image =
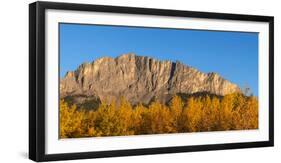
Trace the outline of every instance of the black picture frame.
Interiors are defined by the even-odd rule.
[[[50,161],[61,160],[80,159],[93,158],[110,157],[123,156],[142,155],[153,154],[172,153],[198,151],[233,149],[242,148],[265,147],[274,146],[274,113],[273,109],[274,99],[274,36],[274,18],[270,16],[242,15],[234,14],[228,14],[204,12],[184,11],[160,9],[111,6],[80,4],[65,3],[45,2],[35,2],[29,5],[29,159],[36,161]],[[81,153],[49,154],[45,154],[45,77],[45,11],[48,9],[54,9],[74,11],[88,11],[131,14],[154,15],[184,17],[204,18],[213,19],[234,20],[263,22],[269,22],[269,105],[269,140],[260,142],[235,143],[206,145],[171,147],[164,147],[144,149],[105,151],[92,152],[90,151]]]

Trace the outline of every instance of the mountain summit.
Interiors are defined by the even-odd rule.
[[[204,92],[219,95],[224,95],[240,91],[238,86],[224,79],[216,73],[203,73],[194,68],[190,67],[179,62],[164,61],[160,61],[150,57],[140,56],[131,53],[129,54],[125,54],[115,58],[108,57],[104,57],[96,60],[91,63],[84,63],[78,67],[78,69],[74,71],[68,72],[60,82],[60,94],[61,98],[72,96],[79,97],[94,97],[101,100],[118,100],[123,97],[133,104],[141,103],[148,104],[152,99],[156,99],[162,102],[167,102],[174,95],[180,93],[190,94]]]

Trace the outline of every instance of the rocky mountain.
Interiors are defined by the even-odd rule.
[[[162,102],[166,102],[171,99],[172,96],[179,93],[192,94],[192,93],[207,92],[211,94],[224,95],[239,91],[240,91],[238,86],[224,79],[216,73],[203,73],[194,68],[190,67],[179,62],[161,61],[145,56],[138,56],[134,54],[125,54],[115,58],[105,57],[96,60],[91,63],[84,63],[78,67],[78,69],[74,71],[68,72],[60,82],[60,94],[61,98],[71,97],[75,97],[76,102],[95,100],[117,100],[123,97],[130,101],[133,104],[141,103],[148,104],[152,99],[156,99]]]

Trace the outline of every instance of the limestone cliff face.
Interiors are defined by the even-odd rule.
[[[72,72],[68,72],[64,78],[60,82],[60,87],[61,97],[78,95],[82,95],[85,97],[96,97],[102,100],[117,100],[121,97],[124,97],[133,104],[140,103],[148,103],[153,98],[155,98],[162,102],[166,102],[174,95],[178,93],[185,93],[189,94],[201,92],[206,92],[218,95],[224,95],[239,91],[240,91],[238,86],[224,79],[215,73],[203,73],[194,68],[190,67],[179,62],[161,61],[154,59],[150,57],[138,56],[134,54],[125,54],[115,58],[105,57],[98,59],[91,63],[85,63],[79,66],[78,69]]]

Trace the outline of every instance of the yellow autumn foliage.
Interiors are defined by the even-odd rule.
[[[97,110],[85,110],[81,108],[79,109],[74,105],[69,105],[63,100],[60,101],[60,138],[73,138],[86,137],[109,136],[139,135],[148,134],[178,133],[191,132],[220,131],[258,129],[258,102],[256,97],[251,96],[249,97],[239,93],[235,93],[220,97],[212,97],[208,96],[198,97],[190,97],[184,102],[180,96],[174,96],[168,105],[159,103],[158,101],[153,102],[147,106],[140,104],[133,106],[124,98],[121,98],[120,102],[118,105],[114,102],[102,102]]]

